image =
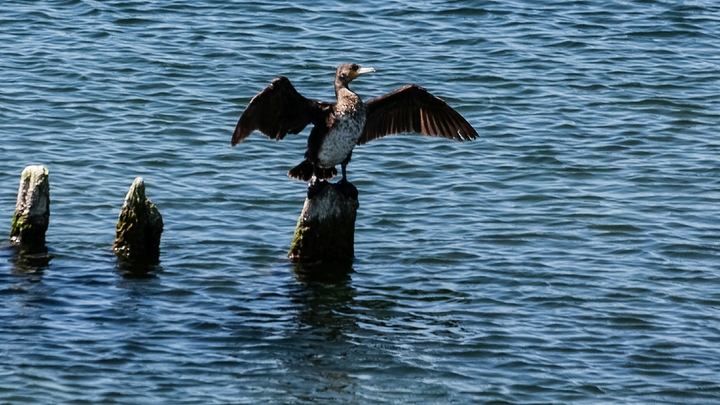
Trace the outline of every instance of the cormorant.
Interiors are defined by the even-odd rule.
[[[254,97],[238,121],[231,142],[232,147],[241,142],[256,129],[271,139],[282,140],[288,133],[296,134],[312,123],[313,127],[309,136],[304,161],[289,171],[287,176],[307,182],[314,177],[319,181],[329,179],[337,174],[336,165],[341,164],[343,178],[342,183],[347,182],[346,171],[354,147],[387,135],[413,132],[428,136],[441,137],[463,141],[477,138],[478,134],[464,118],[441,99],[434,96],[421,87],[413,84],[407,85],[387,94],[363,103],[359,96],[348,88],[348,84],[362,74],[374,72],[374,68],[362,68],[356,64],[344,63],[337,68],[334,83],[337,102],[322,102],[307,99],[298,93],[286,77],[277,77],[269,86]]]

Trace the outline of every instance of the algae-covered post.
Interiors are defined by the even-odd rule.
[[[50,210],[49,187],[49,173],[47,168],[41,165],[34,165],[27,167],[22,171],[15,212],[13,217],[10,237],[12,244],[31,250],[40,249],[45,249],[45,237],[49,222]]]
[[[357,189],[350,183],[330,184],[326,182],[322,182],[323,187],[319,190],[313,187],[309,188],[309,193],[298,221],[288,257],[295,261],[304,262],[326,262],[330,261],[349,262],[354,258],[354,227],[357,210],[359,206]]]
[[[119,258],[130,261],[153,262],[159,261],[159,252],[160,240],[163,229],[162,217],[157,208],[150,200],[146,198],[144,181],[142,177],[138,177],[133,182],[126,196],[117,224],[115,241],[113,247],[113,251]]]

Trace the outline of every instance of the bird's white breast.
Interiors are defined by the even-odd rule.
[[[335,123],[323,140],[318,156],[319,163],[323,167],[332,167],[344,161],[351,152],[355,146],[362,133],[366,119],[365,114],[359,113],[336,116]]]

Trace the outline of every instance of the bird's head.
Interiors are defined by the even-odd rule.
[[[338,81],[345,86],[360,75],[367,73],[376,72],[373,68],[369,67],[367,68],[363,68],[357,64],[351,63],[343,63],[337,68],[336,75],[336,81]]]

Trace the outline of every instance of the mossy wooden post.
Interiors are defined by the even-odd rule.
[[[315,185],[310,188],[295,230],[293,241],[288,255],[292,260],[300,262],[351,262],[354,256],[354,227],[357,210],[359,206],[357,190],[351,183],[337,184],[329,184],[325,182],[318,190]]]
[[[50,210],[49,187],[49,173],[47,168],[41,165],[35,165],[27,167],[22,171],[15,212],[13,217],[10,238],[12,244],[30,250],[41,250],[45,248],[45,237],[49,222]]]
[[[163,230],[163,224],[162,217],[157,208],[150,200],[146,198],[144,181],[142,177],[138,177],[133,182],[126,196],[116,227],[116,236],[113,248],[114,253],[121,259],[128,261],[154,263],[159,261],[161,235]]]

